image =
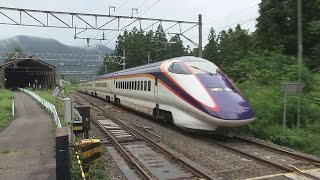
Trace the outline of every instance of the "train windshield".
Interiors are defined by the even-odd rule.
[[[169,66],[168,71],[173,73],[178,74],[190,75],[191,73],[187,66],[186,67],[183,63],[179,62],[174,62],[176,63],[172,63],[170,67]]]
[[[215,75],[219,73],[219,71],[218,67],[214,64],[210,62],[184,62],[190,67],[191,67],[194,74],[204,74]]]

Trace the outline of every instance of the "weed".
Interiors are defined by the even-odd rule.
[[[1,149],[0,152],[1,154],[5,154],[10,153],[10,150],[8,149]]]

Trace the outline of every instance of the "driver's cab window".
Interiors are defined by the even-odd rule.
[[[172,63],[168,69],[168,71],[176,74],[183,74],[187,75],[191,74],[191,73],[187,67],[182,63],[178,62],[174,62],[176,63]]]

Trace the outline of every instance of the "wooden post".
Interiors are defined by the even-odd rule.
[[[71,180],[71,171],[70,162],[69,145],[68,132],[67,128],[63,127],[64,128],[57,128],[56,133],[56,179],[63,180]]]

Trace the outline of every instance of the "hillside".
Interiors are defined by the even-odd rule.
[[[18,47],[22,48],[24,51],[29,52],[47,53],[68,54],[97,54],[102,55],[107,54],[112,52],[113,50],[103,45],[98,45],[94,47],[88,47],[90,48],[84,47],[70,46],[63,44],[60,42],[54,39],[47,38],[43,38],[32,36],[18,35],[20,36],[15,36],[7,39],[1,40],[0,41],[0,51],[10,51],[15,48]]]
[[[43,38],[32,36],[19,35],[6,39],[0,41],[0,51],[12,51],[17,47],[21,48],[24,52],[39,53],[69,54],[97,55],[112,54],[113,50],[103,45],[99,44],[93,47],[81,47],[65,45],[58,41],[54,39],[47,38]],[[52,60],[50,61],[44,61],[55,66],[59,72],[66,73],[61,76],[67,80],[82,80],[86,79],[91,78],[97,74],[95,73],[99,70],[101,63],[99,62],[90,62],[88,65],[88,62],[77,62]],[[3,59],[0,59],[0,64],[3,64]],[[86,74],[86,72],[90,72],[90,74]],[[79,73],[81,74],[74,74]]]

